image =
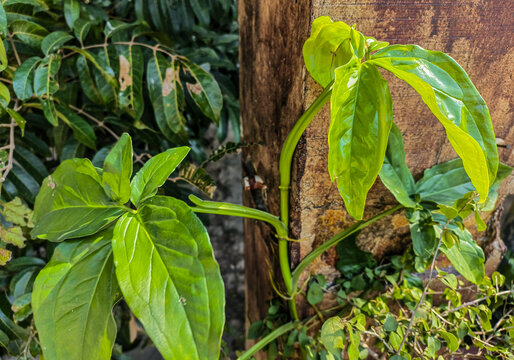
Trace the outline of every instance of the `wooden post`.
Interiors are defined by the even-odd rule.
[[[274,0],[239,0],[241,99],[242,118],[245,141],[261,141],[266,145],[250,149],[244,155],[244,161],[251,163],[267,187],[263,203],[273,214],[278,214],[278,159],[282,141],[301,111],[322,91],[306,73],[301,55],[301,47],[308,36],[310,24],[315,17],[327,15],[333,19],[356,25],[361,32],[381,40],[402,44],[414,43],[431,50],[443,51],[451,55],[468,73],[489,106],[496,134],[505,143],[514,145],[514,83],[512,75],[514,71],[514,21],[511,10],[503,0],[478,1],[458,0],[400,0],[380,2],[345,0],[282,1]],[[291,225],[292,236],[303,241],[291,245],[292,267],[313,248],[354,221],[346,212],[336,186],[330,182],[327,169],[329,110],[327,105],[308,128],[296,153],[293,174]],[[405,141],[408,165],[417,180],[424,169],[456,157],[440,125],[416,92],[393,76],[384,73],[390,83],[394,104],[394,120],[401,128]],[[245,252],[248,320],[254,321],[265,316],[264,300],[271,295],[266,259],[272,250],[264,245],[274,242],[266,226],[247,221],[245,225]],[[378,222],[361,233],[357,243],[378,257],[401,251],[410,240],[407,221],[400,213]],[[370,192],[364,217],[369,217],[395,204],[395,200],[378,180]],[[315,273],[322,273],[329,277],[338,276],[333,266],[336,260],[335,251],[329,251],[310,269]],[[500,161],[514,166],[513,148],[499,148]],[[511,175],[500,188],[500,194],[514,193],[514,179]],[[244,204],[254,206],[248,191]],[[308,314],[306,307],[300,313]]]

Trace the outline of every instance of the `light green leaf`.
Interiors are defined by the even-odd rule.
[[[331,121],[329,129],[329,152],[328,167],[332,181],[337,180],[339,191],[345,203],[348,213],[357,219],[362,219],[366,197],[367,193],[373,184],[382,166],[387,146],[388,137],[392,122],[392,101],[387,83],[382,77],[376,67],[365,63],[361,65],[356,58],[348,64],[335,70],[335,81],[331,98]]]
[[[148,160],[142,168],[136,173],[131,182],[131,200],[133,204],[137,206],[142,202],[152,196],[155,195],[159,187],[162,186],[167,179],[185,157],[188,153],[190,149],[187,147],[179,147],[169,149],[162,153],[155,156]]]
[[[494,182],[498,166],[498,155],[495,137],[488,109],[484,101],[463,69],[449,56],[440,52],[428,51],[414,45],[395,45],[384,48],[371,56],[371,62],[389,71],[412,86],[421,96],[423,100],[445,128],[448,138],[458,155],[462,158],[465,169],[481,198],[481,203],[486,200],[490,186]]]
[[[341,318],[337,316],[328,319],[324,322],[321,330],[320,341],[329,352],[337,359],[341,359],[341,354],[344,347],[344,343],[345,335],[344,328],[341,322]]]
[[[407,207],[416,207],[416,202],[411,199],[410,196],[415,194],[415,187],[414,180],[409,169],[406,164],[405,159],[405,153],[402,135],[400,129],[393,123],[390,132],[383,165],[379,173],[382,182],[391,192],[395,197],[398,202]]]
[[[201,222],[185,203],[169,197],[153,197],[140,208],[137,214],[125,214],[117,223],[114,231],[113,248],[117,278],[126,301],[145,329],[165,359],[217,359],[219,355],[220,340],[224,322],[224,294],[223,285],[218,266],[215,262],[207,233]]]
[[[107,194],[114,200],[122,204],[129,202],[131,192],[130,181],[132,175],[133,165],[133,155],[131,137],[126,133],[124,133],[106,157],[103,166],[102,181]]]
[[[49,263],[39,274],[34,284],[32,299],[34,318],[44,356],[48,359],[109,360],[116,337],[116,326],[112,313],[112,307],[119,291],[115,278],[111,244],[112,236],[112,227],[96,235],[77,240],[62,243],[55,250]]]
[[[156,122],[163,135],[168,139],[173,139],[175,134],[181,133],[185,132],[185,119],[180,110],[184,107],[184,96],[182,87],[179,78],[179,73],[180,69],[177,62],[171,62],[167,60],[161,54],[157,53],[148,61],[147,68],[147,80],[148,92],[154,111]]]
[[[76,0],[64,0],[64,16],[67,24],[70,29],[73,29],[74,24],[77,19],[79,18],[80,14],[80,5],[78,1]]]
[[[452,245],[454,246],[448,247],[444,242],[441,246],[441,250],[446,256],[458,272],[466,279],[474,284],[478,284],[483,280],[485,271],[484,268],[484,262],[485,260],[483,251],[476,243],[469,232],[465,229],[463,230],[455,226],[455,227],[450,230],[459,237],[459,242]]]
[[[14,20],[11,24],[12,33],[21,41],[26,44],[32,47],[40,48],[43,40],[46,35],[48,35],[48,31],[40,25],[23,19],[17,19],[19,20]]]
[[[10,93],[8,87],[2,83],[0,83],[0,104],[3,108],[7,108],[10,102]]]
[[[308,38],[303,47],[303,55],[306,67],[310,74],[321,86],[326,87],[334,78],[334,70],[339,67],[347,63],[353,56],[350,46],[350,32],[351,28],[343,22],[333,22],[328,16],[323,16],[315,19],[312,24],[310,37]]]
[[[58,91],[59,85],[55,79],[56,75],[59,70],[61,63],[61,57],[56,54],[51,54],[42,60],[39,64],[35,72],[34,81],[34,91],[37,97],[41,99],[50,99],[53,94]]]
[[[212,120],[218,125],[222,107],[223,105],[223,97],[219,85],[211,74],[192,62],[181,58],[180,60],[184,67],[184,71],[190,74],[196,83],[186,83],[187,89],[192,98],[203,114]]]
[[[62,241],[67,239],[91,235],[96,233],[109,224],[125,212],[124,208],[111,200],[103,189],[101,177],[88,159],[70,159],[62,162],[53,174],[44,180],[35,202],[33,217],[35,226],[30,235],[52,241]]]
[[[70,109],[60,105],[56,106],[57,112],[57,116],[70,127],[73,131],[74,136],[76,140],[88,147],[96,151],[96,136],[94,130],[89,123],[73,111]]]
[[[5,47],[3,42],[0,37],[0,71],[2,71],[6,69],[8,65],[8,61]]]
[[[51,33],[44,38],[41,44],[41,49],[46,56],[51,52],[53,52],[59,49],[59,47],[73,39],[73,36],[63,31],[57,31]]]
[[[118,45],[117,49],[119,60],[119,100],[120,108],[136,120],[140,119],[143,113],[144,105],[142,90],[142,83],[144,64],[143,54],[140,46],[132,46]]]
[[[42,58],[36,57],[31,57],[24,61],[16,70],[14,74],[13,83],[13,89],[15,93],[20,100],[27,100],[31,99],[34,93],[32,85],[34,78],[34,70],[39,63]]]

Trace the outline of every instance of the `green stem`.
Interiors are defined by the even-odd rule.
[[[240,360],[246,360],[251,359],[254,354],[255,354],[271,342],[277,338],[290,331],[297,327],[300,323],[296,321],[290,322],[283,325],[274,330],[270,333],[264,337],[237,359]]]
[[[331,95],[333,82],[331,82],[297,121],[292,129],[289,133],[283,145],[280,157],[279,167],[280,175],[280,217],[283,223],[288,227],[289,217],[289,194],[291,178],[291,171],[293,155],[299,141],[303,133],[314,117],[328,101]]]
[[[280,267],[282,276],[286,289],[287,294],[290,295],[292,291],[291,271],[287,255],[287,241],[288,233],[287,228],[283,222],[277,217],[266,212],[246,207],[241,205],[219,202],[205,201],[191,194],[188,198],[198,207],[193,207],[192,210],[198,213],[208,213],[220,215],[224,215],[244,217],[264,221],[270,224],[274,227],[277,234],[279,245],[279,254],[285,253],[286,257],[286,261],[280,261]],[[291,315],[294,319],[298,319],[296,304],[293,300],[289,300],[289,306]]]
[[[298,286],[298,282],[301,275],[306,268],[319,256],[330,248],[334,246],[341,241],[360,230],[368,226],[374,222],[403,208],[403,205],[398,205],[377,215],[366,221],[360,221],[349,228],[336,235],[312,251],[306,256],[303,259],[300,263],[294,270],[292,274],[292,288],[293,294],[295,294]]]

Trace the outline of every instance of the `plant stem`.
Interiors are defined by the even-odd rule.
[[[324,252],[341,241],[360,230],[368,226],[374,222],[403,208],[403,205],[398,205],[377,215],[366,221],[360,221],[349,228],[336,235],[309,253],[294,270],[292,274],[293,292],[294,294],[297,288],[299,279],[304,270],[319,256]]]
[[[279,166],[280,178],[280,217],[283,223],[288,227],[289,219],[289,194],[291,178],[291,171],[293,155],[299,141],[305,130],[315,116],[328,101],[331,95],[333,82],[332,81],[302,115],[295,124],[284,142],[280,156]]]
[[[283,325],[274,330],[259,341],[248,350],[242,355],[237,360],[246,360],[251,359],[254,354],[255,354],[275,339],[292,330],[298,326],[299,322],[295,321],[294,322],[290,322]]]

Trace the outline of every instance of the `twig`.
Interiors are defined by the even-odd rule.
[[[7,165],[0,169],[1,172],[2,170],[2,175],[0,181],[4,182],[7,176],[11,170],[13,166],[13,155],[15,147],[14,130],[17,125],[17,123],[11,117],[11,122],[9,125],[10,129],[9,138],[9,145],[7,146],[8,152],[8,158]]]
[[[116,133],[107,126],[106,126],[104,122],[99,120],[90,114],[86,112],[82,109],[74,106],[74,105],[69,104],[68,106],[73,110],[79,114],[80,114],[86,117],[96,123],[99,127],[104,129],[117,140],[121,139],[120,138]]]
[[[390,352],[394,352],[394,350],[387,342],[387,341],[377,333],[374,331],[363,331],[362,333],[375,337],[381,341],[386,347]]]
[[[483,297],[463,304],[455,308],[451,309],[448,310],[443,313],[442,316],[446,316],[450,313],[457,311],[461,309],[472,305],[477,304],[483,301],[496,296],[500,296],[508,294],[514,293],[514,290],[507,290],[495,294],[493,295]]]
[[[18,64],[18,66],[21,65],[21,61],[15,45],[14,44],[13,38],[13,34],[8,34],[7,37],[8,38],[14,53],[16,60]]]

